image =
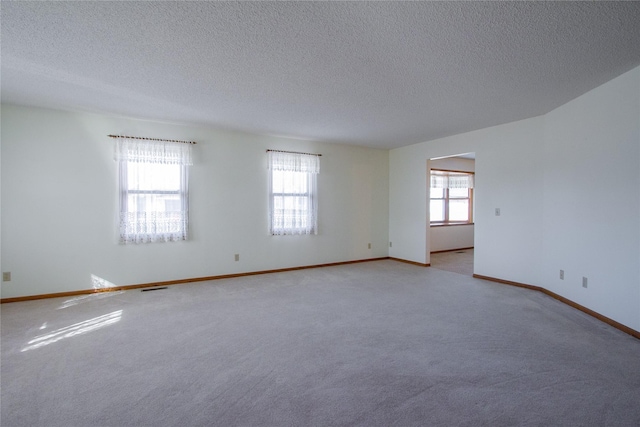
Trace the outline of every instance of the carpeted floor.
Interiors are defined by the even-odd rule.
[[[640,426],[640,341],[538,292],[497,284],[446,271],[387,260],[373,262],[182,285],[149,292],[132,291],[83,297],[4,304],[1,308],[1,426],[403,426]]]
[[[430,256],[430,261],[431,267],[439,269],[469,276],[473,276],[474,258],[474,248],[470,249],[465,249],[452,251],[433,253]]]

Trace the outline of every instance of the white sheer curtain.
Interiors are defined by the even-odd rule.
[[[192,164],[191,144],[183,143],[122,138],[117,138],[114,157],[119,163],[119,189],[120,201],[119,230],[121,243],[139,243],[186,240],[188,236],[188,166]]]
[[[319,171],[319,156],[296,153],[269,151],[268,158],[270,174],[269,184],[270,192],[270,232],[274,235],[290,235],[317,234],[317,175]]]
[[[431,171],[431,188],[447,188],[451,189],[462,188],[474,188],[474,174],[449,172]]]

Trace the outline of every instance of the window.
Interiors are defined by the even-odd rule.
[[[319,171],[319,155],[273,151],[269,151],[269,175],[270,233],[274,235],[317,234],[317,175]]]
[[[469,173],[435,170],[431,170],[430,206],[430,223],[433,225],[456,224],[467,224],[473,222],[473,174]]]
[[[120,243],[138,243],[186,240],[188,236],[188,166],[192,164],[191,157],[191,144],[187,143],[123,138],[117,138],[115,158],[119,163],[119,199],[120,203],[119,224]]]

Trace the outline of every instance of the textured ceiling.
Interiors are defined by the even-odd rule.
[[[292,137],[392,148],[543,114],[640,64],[640,2],[61,2],[1,2],[2,102],[95,112]]]

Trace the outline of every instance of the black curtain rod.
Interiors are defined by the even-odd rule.
[[[268,149],[265,151],[270,152],[278,152],[295,154],[299,154],[315,156],[322,156],[322,154],[307,153],[301,152],[297,152],[281,150],[276,150]]]
[[[108,137],[113,138],[125,138],[129,139],[148,140],[155,141],[170,142],[185,143],[192,144],[196,144],[196,142],[190,141],[176,140],[160,139],[156,138],[138,137],[132,136],[112,135],[108,135]]]

